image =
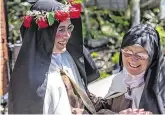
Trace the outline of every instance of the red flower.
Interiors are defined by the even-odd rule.
[[[79,18],[80,16],[80,10],[76,9],[78,8],[72,7],[70,9],[70,18]]]
[[[68,0],[69,4],[70,3],[74,2],[74,0]]]
[[[31,26],[32,18],[31,16],[24,16],[24,26],[28,28]]]
[[[37,21],[37,23],[39,27],[40,28],[44,28],[48,27],[48,24],[46,19],[44,18],[39,18]]]
[[[69,14],[67,12],[61,11],[60,10],[56,12],[54,17],[59,20],[60,20],[60,22],[64,21],[68,18]]]
[[[80,10],[80,13],[82,11],[82,7],[80,3],[76,4],[72,4],[71,2],[72,7],[74,7]]]

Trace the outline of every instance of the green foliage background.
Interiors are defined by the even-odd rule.
[[[9,32],[9,39],[8,37],[9,41],[10,41],[14,43],[15,41],[20,39],[20,28],[23,21],[23,17],[28,9],[30,8],[30,4],[26,3],[28,2],[21,3],[21,1],[19,0],[8,0],[7,4],[8,8],[8,16]]]
[[[85,21],[87,17],[85,15],[83,11],[82,15],[83,29],[83,33],[84,39],[89,39],[90,37],[94,39],[100,39],[105,37],[111,39],[109,39],[112,44],[112,47],[118,48],[118,51],[119,51],[119,47],[115,47],[120,45],[123,36],[125,33],[131,26],[131,12],[129,8],[124,12],[106,10],[97,8],[98,7],[92,6],[94,7],[89,7],[85,9],[88,11],[89,17],[89,22],[88,24],[89,30],[87,31],[86,25],[86,21]],[[14,43],[15,41],[20,39],[20,27],[22,23],[23,19],[23,17],[28,9],[29,9],[31,5],[25,2],[21,3],[20,4],[21,0],[8,0],[7,4],[8,6],[8,14],[9,34],[9,41],[13,42]],[[153,8],[155,9],[146,10],[142,9],[141,12],[141,22],[144,23],[150,23],[156,28],[160,35],[162,48],[165,48],[165,26],[164,20],[160,20],[159,18],[160,12],[158,8]],[[113,64],[117,64],[119,61],[119,52],[117,52],[113,55],[113,56],[111,60]],[[108,76],[108,74],[104,72],[101,72],[101,77],[103,78]],[[91,54],[94,58],[98,57],[98,56],[97,52],[95,52]],[[90,36],[87,36],[87,32],[89,33]]]

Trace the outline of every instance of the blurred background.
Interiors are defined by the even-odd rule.
[[[83,31],[84,45],[88,48],[98,67],[100,71],[101,75],[101,79],[106,77],[117,71],[114,70],[118,69],[119,55],[119,49],[122,38],[125,32],[131,27],[137,24],[142,23],[149,23],[153,25],[158,31],[160,35],[161,39],[162,51],[165,47],[165,27],[164,23],[165,11],[165,0],[83,0],[83,9],[82,13]],[[6,5],[6,11],[5,13],[7,17],[6,22],[8,26],[7,29],[8,33],[7,34],[7,40],[10,52],[11,50],[13,55],[10,54],[12,61],[10,64],[10,68],[12,68],[14,64],[15,59],[18,52],[17,50],[21,45],[20,31],[19,30],[22,23],[23,17],[26,11],[30,8],[31,4],[27,2],[33,2],[33,0],[3,0]],[[62,0],[57,0],[61,2],[65,2]]]
[[[83,34],[84,44],[89,50],[99,70],[101,75],[99,80],[107,77],[118,71],[119,67],[118,63],[119,61],[119,50],[122,38],[126,31],[137,24],[142,23],[149,23],[158,30],[161,40],[161,46],[165,55],[165,19],[164,21],[165,15],[165,0],[83,0],[82,6],[83,6],[82,16]],[[20,27],[23,21],[23,17],[32,4],[34,0],[1,0],[1,5],[0,3],[1,9],[0,13],[1,15],[1,23],[0,54],[0,80],[1,78],[0,85],[0,96],[6,95],[9,80],[12,70],[22,42],[20,34]],[[57,1],[64,2],[63,0],[59,0]],[[5,97],[1,100],[3,101]]]

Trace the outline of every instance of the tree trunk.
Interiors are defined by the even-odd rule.
[[[160,5],[160,12],[161,10],[160,15],[160,19],[165,19],[165,0],[161,0]]]
[[[83,6],[85,18],[85,28],[86,32],[84,33],[86,33],[85,38],[89,39],[90,37],[89,33],[90,35],[89,30],[89,14],[87,9],[85,5],[87,1],[88,0],[84,0],[84,4],[85,3]]]
[[[2,96],[7,93],[7,88],[9,72],[7,71],[9,71],[8,66],[9,68],[8,63],[9,65],[8,52],[7,42],[6,27],[5,11],[5,7],[4,7],[5,5],[4,0],[0,0],[1,4],[0,2],[0,9],[1,7],[0,14],[1,14],[0,21],[1,25],[0,26],[1,30],[0,37],[1,35],[0,40],[0,96]]]
[[[140,24],[140,0],[132,0],[132,27],[134,27],[136,25]]]

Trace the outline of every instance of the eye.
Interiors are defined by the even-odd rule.
[[[137,54],[135,54],[136,58],[143,60],[144,59],[141,55]]]
[[[132,51],[128,50],[124,51],[129,54],[133,54]]]
[[[130,57],[134,54],[130,53],[125,53],[123,54],[127,57]]]
[[[66,30],[63,28],[58,28],[58,30],[56,31],[60,32],[64,32]]]
[[[138,53],[137,56],[141,59],[147,59],[149,57],[148,54],[142,53]]]
[[[131,57],[133,55],[132,51],[124,49],[122,51],[125,57]]]
[[[71,25],[68,27],[68,31],[71,32],[73,31],[74,27],[75,26]]]

